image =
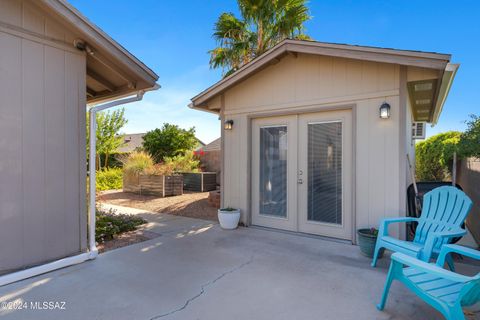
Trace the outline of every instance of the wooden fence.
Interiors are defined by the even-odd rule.
[[[464,191],[473,201],[473,208],[467,219],[467,226],[477,244],[480,244],[480,159],[472,158],[462,159],[457,166],[457,183],[462,187]]]
[[[129,174],[123,174],[123,191],[144,195],[150,195],[162,197],[178,195],[183,194],[183,176],[179,175],[165,176],[161,175]]]

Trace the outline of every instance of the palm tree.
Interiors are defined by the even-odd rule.
[[[229,71],[224,76],[229,75],[239,68],[286,38],[299,39],[311,39],[303,33],[304,29],[303,24],[311,18],[305,0],[237,0],[242,18],[238,19],[231,13],[223,13],[215,24],[213,35],[219,46],[209,52],[211,56],[210,63],[211,68],[222,68]]]

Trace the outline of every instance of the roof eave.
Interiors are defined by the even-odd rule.
[[[196,106],[193,101],[192,103],[188,104],[188,106],[190,109],[202,111],[212,113],[218,115],[220,114],[220,111],[218,110],[213,110],[208,108],[208,106]]]
[[[80,32],[86,35],[96,42],[96,45],[111,53],[117,59],[123,63],[136,74],[146,82],[153,85],[159,78],[159,76],[128,51],[85,17],[75,8],[65,0],[42,0],[42,4],[53,10],[67,21]]]
[[[454,79],[460,65],[456,64],[448,63],[444,71],[438,95],[435,106],[431,123],[432,127],[436,125],[439,119],[440,115],[442,111],[452,85]]]
[[[205,105],[207,101],[267,66],[283,55],[289,52],[333,56],[354,59],[380,62],[411,66],[430,68],[444,71],[452,56],[448,54],[404,50],[400,50],[358,46],[325,43],[310,41],[303,41],[287,39],[278,44],[274,47],[242,67],[234,73],[213,85],[191,99],[193,105],[201,110],[208,111],[208,107],[199,107]]]

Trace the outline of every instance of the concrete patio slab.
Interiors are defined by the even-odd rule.
[[[158,238],[108,252],[99,256],[96,260],[60,270],[0,288],[1,319],[243,319],[423,319],[441,319],[440,315],[409,292],[401,284],[393,283],[390,298],[384,312],[377,311],[375,305],[379,300],[386,275],[388,260],[383,258],[375,270],[369,266],[370,260],[360,255],[358,247],[333,241],[253,228],[242,228],[226,232],[213,222],[162,215],[150,226],[162,235]],[[64,310],[31,310],[35,302],[64,302]],[[8,307],[9,301],[26,307],[18,311]]]

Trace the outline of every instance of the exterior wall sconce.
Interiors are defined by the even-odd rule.
[[[226,120],[224,123],[224,129],[227,130],[232,130],[234,121],[232,120]]]
[[[385,102],[380,106],[379,112],[381,113],[379,115],[381,119],[386,119],[390,118],[390,108],[391,108],[389,104]]]

